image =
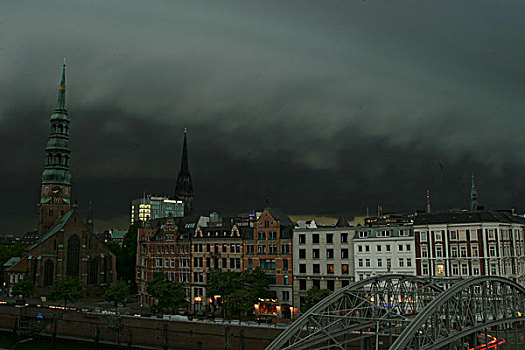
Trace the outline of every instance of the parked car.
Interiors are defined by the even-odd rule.
[[[257,317],[256,322],[259,324],[263,323],[267,324],[271,324],[272,323],[272,319],[268,317]]]

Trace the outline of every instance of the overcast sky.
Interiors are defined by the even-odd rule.
[[[0,147],[2,154],[0,221],[4,232],[21,232],[36,227],[40,183],[49,119],[54,107],[63,56],[67,57],[67,107],[71,121],[73,190],[85,213],[88,200],[94,201],[97,230],[128,224],[130,200],[145,193],[172,194],[180,162],[183,128],[187,127],[196,209],[203,214],[213,210],[228,214],[262,208],[266,192],[273,206],[294,214],[363,214],[381,204],[386,211],[411,212],[425,207],[425,189],[430,189],[434,209],[467,208],[471,173],[475,173],[480,202],[488,207],[525,209],[524,135],[525,125],[525,1],[425,1],[417,0],[315,1],[12,1],[0,0]]]

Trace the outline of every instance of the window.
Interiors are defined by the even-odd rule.
[[[457,264],[453,264],[452,267],[452,275],[459,275],[459,266]]]
[[[382,250],[382,246],[381,245],[377,245],[376,247],[376,251],[379,252],[383,251]]]
[[[315,259],[319,259],[320,257],[319,249],[313,249],[312,252],[312,258]]]
[[[282,291],[282,300],[285,301],[289,300],[289,291]]]
[[[420,232],[420,241],[422,242],[426,242],[427,240],[427,232],[423,231],[424,232]]]
[[[281,254],[289,254],[290,252],[290,245],[288,244],[282,244],[281,247]]]
[[[391,235],[391,231],[389,230],[382,230],[376,233],[377,237],[390,237]]]
[[[497,275],[497,265],[493,264],[491,264],[490,267],[490,274],[493,275]]]
[[[366,231],[362,231],[357,234],[359,234],[359,238],[367,238],[368,236],[368,232]]]
[[[306,242],[306,235],[304,234],[299,234],[298,239],[299,237],[299,244],[305,244]]]
[[[266,245],[258,245],[258,252],[259,254],[264,253],[266,253]]]
[[[480,268],[476,266],[474,266],[473,269],[473,275],[480,275]]]
[[[412,265],[412,263],[411,258],[408,258],[407,257],[406,262],[407,267],[411,267]]]
[[[299,249],[299,258],[301,259],[305,259],[306,257],[306,249]]]
[[[457,240],[458,236],[457,238],[457,231],[453,230],[451,231],[450,232],[450,240]]]
[[[382,267],[383,266],[382,261],[382,259],[377,259],[377,267]]]
[[[466,231],[464,230],[459,230],[459,240],[463,241],[466,240]]]
[[[411,251],[411,245],[410,244],[406,244],[406,251]]]
[[[371,265],[370,264],[370,260],[371,259],[367,258],[365,260],[365,265],[366,267],[370,267]]]
[[[464,276],[468,275],[468,265],[466,264],[462,264],[462,275]]]
[[[80,251],[80,240],[78,236],[74,235],[68,239],[67,256],[67,276],[78,277],[79,275]],[[161,265],[162,267],[162,262]]]
[[[326,234],[326,243],[328,244],[332,244],[333,242],[333,234],[329,233],[331,234]]]
[[[53,285],[54,277],[54,262],[48,259],[45,263],[44,268],[44,286],[49,286]]]
[[[386,245],[386,251],[389,252],[390,252],[390,245]]]
[[[421,247],[421,257],[423,258],[427,258],[428,256],[428,251],[426,246],[422,246],[424,247]]]
[[[363,247],[360,245],[358,245],[358,252],[362,252],[363,251]]]
[[[365,251],[368,252],[370,251],[370,246],[368,245],[365,246]]]
[[[328,280],[327,283],[327,289],[331,290],[329,291],[334,291],[335,287],[334,282],[334,280]]]
[[[422,273],[423,275],[427,275],[429,274],[428,265],[429,264],[422,264]]]
[[[334,257],[334,250],[332,249],[327,249],[326,252],[326,258],[329,259],[333,259]]]
[[[466,246],[462,246],[461,245],[460,250],[461,257],[467,257],[467,248]]]
[[[358,265],[359,267],[363,267],[363,259],[358,259]]]
[[[436,257],[440,258],[443,257],[443,253],[442,248],[439,244],[439,246],[436,246]]]
[[[327,274],[334,274],[334,265],[332,264],[327,264]]]
[[[312,243],[317,244],[315,243],[319,243],[319,234],[313,234],[312,237]]]
[[[306,280],[300,279],[299,282],[299,290],[306,290]]]
[[[275,231],[271,231],[269,232],[268,233],[268,240],[276,240],[277,238],[277,232]]]
[[[391,260],[392,259],[388,258],[386,259],[387,269],[389,272],[391,269]]]
[[[477,240],[477,230],[470,230],[470,240]]]
[[[363,280],[364,279],[364,275],[363,274],[359,274],[359,280]]]
[[[306,264],[299,264],[299,273],[306,273]]]
[[[248,268],[251,269],[253,268],[253,263],[252,259],[248,259]]]
[[[346,249],[341,249],[341,258],[345,259],[349,257],[348,250],[349,249],[344,248]]]
[[[404,267],[404,258],[399,258],[399,267]]]
[[[489,245],[489,256],[492,257],[496,257],[496,247],[491,245],[490,247]]]
[[[495,229],[489,229],[487,230],[488,232],[488,237],[490,240],[494,240],[495,238]]]
[[[404,247],[401,243],[401,245],[398,245],[398,251],[401,252],[402,252]]]
[[[320,264],[313,264],[313,273],[316,274],[320,273]]]
[[[341,286],[344,287],[348,286],[349,284],[349,280],[341,280]]]
[[[341,266],[341,270],[342,274],[349,274],[349,265],[347,264],[342,264]]]
[[[287,259],[283,259],[283,269],[286,270],[289,268],[289,260]]]
[[[442,264],[438,264],[437,267],[437,275],[442,276],[444,275],[444,265]]]
[[[451,249],[451,257],[455,257],[454,258],[458,257],[458,247],[456,246],[452,246]]]
[[[479,253],[478,255],[478,247],[476,246],[471,246],[471,256],[474,257],[478,257]]]
[[[441,231],[435,231],[435,240],[438,241],[442,241],[442,236]]]
[[[269,249],[269,253],[272,254],[277,254],[277,244],[269,244],[268,247]]]
[[[313,286],[314,286],[320,289],[321,288],[320,285],[320,280],[312,280]]]
[[[341,233],[341,243],[347,243],[348,241],[348,233]]]
[[[266,235],[265,232],[261,231],[259,233],[258,231],[257,239],[260,240],[264,240],[266,239]]]

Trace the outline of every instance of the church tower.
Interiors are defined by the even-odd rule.
[[[184,216],[192,215],[193,211],[193,196],[194,198],[193,187],[188,162],[187,139],[187,129],[184,129],[184,138],[181,165],[176,184],[174,196],[177,200],[182,200],[184,203]]]
[[[49,232],[58,219],[70,210],[71,206],[70,200],[71,194],[70,154],[69,133],[69,125],[70,121],[65,106],[65,94],[66,90],[65,83],[65,60],[64,60],[56,107],[50,118],[49,140],[46,145],[45,152],[45,166],[42,174],[41,195],[40,203],[38,204],[39,210],[39,222],[38,227],[39,235],[42,236]]]

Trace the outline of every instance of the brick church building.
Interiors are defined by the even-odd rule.
[[[63,67],[56,108],[50,119],[49,139],[45,149],[46,156],[44,170],[42,174],[41,195],[38,205],[39,215],[38,228],[39,238],[21,257],[10,259],[10,265],[6,271],[9,291],[21,279],[31,278],[35,287],[35,296],[45,296],[51,291],[55,281],[67,276],[78,277],[87,295],[97,292],[101,285],[116,281],[116,258],[105,244],[93,232],[93,227],[91,217],[86,224],[81,216],[77,206],[71,204],[71,184],[70,161],[69,128],[70,121],[65,106],[65,62]]]

